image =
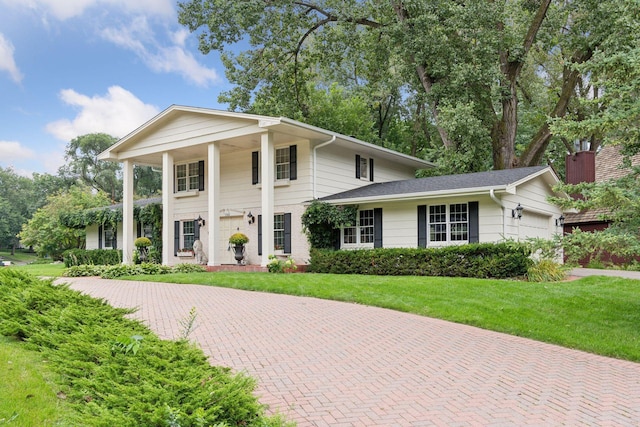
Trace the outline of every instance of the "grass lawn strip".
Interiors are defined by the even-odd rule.
[[[7,425],[39,426],[68,425],[68,418],[71,412],[69,408],[65,406],[65,401],[57,396],[57,391],[52,380],[54,376],[40,354],[26,349],[23,343],[11,338],[0,337],[0,372],[2,372],[2,381],[0,385],[0,426]]]
[[[177,274],[129,277],[128,279],[174,283],[197,284],[311,297],[356,303],[392,309],[475,326],[603,355],[633,361],[640,361],[640,335],[637,328],[640,323],[640,281],[620,278],[593,276],[570,282],[534,283],[519,281],[438,277],[339,275],[321,274],[220,273],[203,274]]]

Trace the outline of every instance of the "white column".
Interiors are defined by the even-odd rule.
[[[134,185],[133,162],[130,160],[124,160],[123,165],[123,244],[122,248],[123,254],[123,264],[133,264],[134,236],[133,200]]]
[[[162,205],[163,209],[162,248],[162,263],[169,266],[169,260],[173,258],[174,244],[173,205],[173,191],[174,187],[173,176],[174,163],[172,154],[168,152],[164,152],[162,158]]]
[[[215,142],[208,143],[207,176],[208,202],[208,210],[206,226],[208,233],[208,266],[220,265],[220,260],[219,249],[221,236],[220,235],[220,222],[219,217],[220,204],[219,200],[220,190],[220,153],[218,144]]]
[[[274,209],[275,151],[272,136],[269,132],[261,134],[261,199],[262,221],[262,255],[261,264],[264,268],[269,262],[268,256],[274,253],[274,234],[273,225]]]

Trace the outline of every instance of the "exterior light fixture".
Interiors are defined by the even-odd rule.
[[[204,227],[205,225],[205,220],[199,215],[197,219],[196,220],[199,226],[200,227]]]
[[[522,218],[523,208],[519,202],[515,209],[512,210],[512,218],[519,219],[519,220]]]
[[[250,211],[247,215],[248,223],[249,224],[253,224],[255,221],[255,217]]]
[[[565,217],[562,213],[561,216],[555,220],[556,227],[564,227],[565,221]]]

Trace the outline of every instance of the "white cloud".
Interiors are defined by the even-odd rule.
[[[185,41],[189,33],[185,30],[176,31],[170,35],[173,45],[169,46],[161,46],[155,39],[153,33],[145,17],[136,17],[129,26],[123,26],[119,28],[106,28],[101,33],[103,38],[119,46],[132,51],[151,69],[156,72],[173,73],[179,74],[186,80],[203,87],[207,87],[210,83],[214,83],[219,80],[219,75],[214,69],[208,68],[199,63],[190,52],[185,49]]]
[[[7,71],[11,77],[14,82],[19,83],[21,82],[23,77],[15,62],[14,57],[14,48],[13,44],[0,33],[0,70]]]
[[[61,99],[67,104],[81,109],[73,120],[63,119],[47,124],[46,130],[60,140],[69,141],[76,137],[90,133],[103,132],[116,137],[123,137],[160,112],[157,107],[144,103],[130,92],[118,86],[113,86],[108,89],[108,93],[104,97],[98,96],[90,97],[79,93],[71,89],[61,90],[60,95]]]
[[[152,15],[171,16],[175,15],[173,0],[64,0],[4,0],[5,3],[15,6],[26,7],[44,15],[50,14],[58,20],[63,21],[75,17],[83,15],[86,9],[97,6],[106,7],[111,7],[125,13],[143,13]]]
[[[2,162],[8,164],[25,160],[32,159],[35,157],[35,152],[16,141],[4,141],[0,140],[0,159],[2,159]]]

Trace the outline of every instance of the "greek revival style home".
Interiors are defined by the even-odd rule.
[[[133,218],[133,168],[137,163],[162,169],[163,243],[162,263],[170,265],[186,261],[180,256],[181,248],[191,249],[195,240],[201,240],[209,266],[235,263],[228,241],[230,235],[239,231],[249,236],[245,257],[246,263],[264,266],[269,262],[269,255],[290,255],[299,263],[307,263],[309,249],[300,218],[311,200],[318,199],[341,205],[359,205],[357,226],[341,229],[339,247],[344,248],[437,246],[473,242],[493,242],[511,238],[548,237],[557,232],[556,223],[562,212],[546,201],[558,179],[550,167],[540,167],[416,179],[416,170],[435,167],[432,163],[343,135],[288,119],[173,105],[101,153],[99,159],[123,163],[123,222],[113,243],[123,250],[124,263],[132,262],[133,242],[140,231]],[[88,230],[87,248],[91,249],[100,239],[93,235],[101,230]]]

